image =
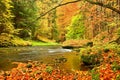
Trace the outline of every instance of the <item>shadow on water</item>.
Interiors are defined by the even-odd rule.
[[[36,46],[34,47],[16,47],[4,48],[0,48],[0,70],[9,70],[13,68],[13,67],[17,67],[17,65],[12,63],[15,62],[27,62],[31,60],[32,61],[37,61],[42,62],[46,64],[53,64],[54,67],[58,67],[58,66],[62,69],[70,70],[75,69],[79,69],[79,65],[75,65],[79,63],[78,57],[80,56],[76,55],[77,53],[71,51],[73,50],[67,49],[63,49],[59,46]]]

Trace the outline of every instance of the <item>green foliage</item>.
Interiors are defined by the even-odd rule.
[[[118,74],[116,78],[116,80],[120,80],[120,74]]]
[[[52,35],[53,39],[57,41],[58,39],[59,31],[58,33],[58,28],[56,22],[56,10],[55,10],[51,13],[53,14],[52,19],[52,24],[51,22],[52,26]]]
[[[14,36],[11,42],[12,42],[13,46],[31,46],[31,42],[23,40],[24,39],[17,37],[19,36]]]
[[[60,44],[50,42],[48,43],[37,41],[30,41],[32,42],[32,46],[36,46],[47,45],[58,45]]]
[[[58,34],[59,35],[57,23],[56,18],[57,20],[57,13],[56,15],[57,10],[55,9],[54,9],[48,13],[47,14],[47,15],[43,17],[44,13],[51,9],[51,7],[52,9],[54,5],[55,7],[57,3],[58,5],[59,0],[48,0],[50,1],[44,0],[39,0],[37,4],[38,5],[40,9],[39,10],[40,18],[39,16],[40,20],[40,26],[36,31],[36,33],[35,31],[36,35],[38,35],[46,37],[47,39],[54,40],[57,42],[58,40],[58,36],[59,38]]]
[[[101,50],[92,48],[85,48],[81,50],[80,51],[80,57],[81,63],[82,61],[85,65],[93,67],[96,65],[99,65],[102,60],[103,59],[101,53],[103,52]]]
[[[15,26],[15,28],[30,29],[32,34],[33,36],[36,29],[39,25],[37,20],[36,20],[38,17],[38,8],[36,4],[36,1],[32,0],[13,0],[14,6],[13,13],[14,11],[15,16],[14,20]]]
[[[117,62],[113,62],[112,64],[112,68],[114,71],[119,70],[120,70],[120,66]]]
[[[120,28],[118,28],[117,33],[120,37]]]
[[[91,71],[92,80],[100,80],[100,74],[93,69]]]
[[[30,39],[31,35],[31,34],[28,29],[24,29],[20,30],[18,35],[20,38],[27,39],[27,38]]]
[[[91,48],[81,48],[80,50],[80,54],[90,54],[90,52],[92,52]]]
[[[47,66],[45,71],[51,74],[53,70],[53,67],[49,66]]]
[[[82,14],[81,13],[77,15],[72,18],[72,22],[71,23],[68,27],[68,31],[66,35],[66,38],[69,39],[79,39],[83,38],[85,32],[85,28],[83,20],[84,18]]]
[[[104,50],[109,51],[107,50],[112,50],[118,54],[120,54],[120,45],[119,45],[116,43],[108,43],[103,45]]]
[[[11,20],[12,20],[14,16],[11,12],[11,8],[13,8],[12,4],[11,6],[12,2],[11,0],[0,0],[0,33],[13,33],[14,31],[14,29],[13,24]]]
[[[97,54],[88,54],[86,55],[82,55],[81,58],[82,62],[86,65],[94,65],[92,66],[99,64],[100,62],[99,55]]]
[[[7,33],[2,33],[0,36],[0,47],[6,47],[13,46],[12,39],[13,39],[13,35],[11,35]]]
[[[16,36],[6,33],[2,33],[0,36],[0,47],[4,47],[15,46],[30,46],[32,44],[30,42],[26,41],[25,41],[22,39]]]

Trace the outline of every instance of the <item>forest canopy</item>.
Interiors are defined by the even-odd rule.
[[[120,80],[120,0],[0,0],[0,50],[1,58],[0,67],[1,69],[1,66],[6,67],[3,65],[4,61],[7,65],[12,64],[12,65],[16,64],[19,66],[9,71],[4,71],[0,70],[0,79],[5,80],[17,80],[21,79],[30,80]],[[11,63],[17,55],[18,62]],[[64,68],[72,67],[70,72]],[[63,66],[61,70],[59,66],[64,64],[68,66]],[[46,64],[43,64],[45,59],[45,62],[50,61]],[[22,58],[26,59],[24,64]],[[32,61],[38,59],[43,61]],[[12,52],[12,55],[15,57],[10,57]],[[49,56],[51,58],[49,61]]]
[[[66,39],[80,39],[81,37],[85,39],[90,39],[94,38],[99,34],[103,32],[107,31],[108,35],[110,33],[112,34],[108,37],[110,38],[110,36],[113,36],[114,32],[114,30],[118,28],[119,24],[120,6],[119,0],[28,0],[30,1],[24,0],[7,0],[6,2],[1,0],[0,2],[1,10],[1,22],[0,26],[1,26],[0,32],[1,34],[4,33],[10,34],[14,36],[19,37],[25,40],[28,39],[36,39],[44,41],[49,41],[62,42],[66,40]],[[77,20],[79,17],[75,19],[75,15],[76,16],[79,15],[84,16],[82,20]],[[75,28],[78,26],[78,29]],[[82,15],[80,14],[78,13],[82,13]]]

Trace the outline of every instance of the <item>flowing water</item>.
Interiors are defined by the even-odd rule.
[[[56,67],[60,67],[62,69],[70,70],[79,69],[79,57],[78,53],[71,51],[73,50],[67,49],[63,49],[59,46],[36,46],[32,47],[16,47],[4,48],[0,48],[0,70],[9,70],[13,68],[13,67],[17,67],[17,64],[12,64],[15,62],[24,62],[33,61],[37,61],[47,64],[53,64],[55,68]]]

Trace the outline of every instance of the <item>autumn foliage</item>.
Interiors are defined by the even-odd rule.
[[[120,48],[118,44],[111,49],[112,48],[104,48],[104,46],[102,46],[105,41],[107,42],[111,40],[115,35],[112,33],[116,33],[116,31],[120,25],[120,15],[111,9],[110,8],[110,7],[118,9],[120,9],[120,5],[119,0],[84,0],[86,1],[81,1],[77,3],[73,3],[59,7],[52,12],[47,14],[48,15],[44,17],[45,19],[41,18],[40,21],[40,27],[39,31],[35,26],[36,25],[34,21],[38,17],[34,15],[36,14],[30,15],[26,15],[26,17],[25,22],[29,25],[23,27],[23,29],[29,30],[28,29],[32,30],[32,34],[36,33],[37,37],[42,41],[46,41],[47,42],[52,41],[45,38],[53,39],[57,36],[58,39],[58,36],[57,31],[59,31],[59,38],[61,42],[65,41],[66,37],[65,33],[70,33],[70,34],[67,35],[70,36],[71,35],[71,32],[67,32],[67,31],[66,27],[70,26],[68,31],[72,30],[72,32],[76,32],[78,33],[72,34],[74,36],[79,35],[78,36],[72,39],[78,39],[78,41],[71,40],[63,43],[64,44],[68,46],[74,45],[75,48],[81,47],[81,44],[83,48],[83,46],[87,41],[83,40],[85,41],[80,40],[79,42],[80,36],[82,36],[82,38],[91,40],[91,38],[94,42],[96,36],[100,35],[102,37],[98,43],[100,42],[100,50],[96,49],[90,50],[92,49],[86,51],[79,55],[82,55],[82,62],[79,64],[75,64],[78,65],[85,65],[83,66],[88,68],[85,70],[80,70],[68,71],[64,69],[60,69],[59,66],[53,66],[53,64],[47,64],[41,63],[37,61],[30,61],[27,63],[15,63],[13,64],[18,64],[18,67],[13,69],[9,71],[1,71],[0,74],[0,80],[120,80]],[[8,41],[9,45],[11,46],[11,42],[9,42],[11,40],[14,39],[13,36],[10,35],[10,40],[9,39],[3,38],[1,38],[7,34],[2,34],[4,33],[8,33],[7,35],[14,33],[13,23],[11,22],[11,18],[13,18],[12,12],[10,9],[13,7],[8,3],[12,1],[10,0],[4,0],[6,1],[1,0],[0,2],[0,6],[3,5],[0,9],[1,9],[2,12],[0,12],[1,18],[0,23],[1,43],[3,42],[6,47],[6,45],[4,42]],[[40,14],[44,14],[45,11],[46,13],[49,8],[48,7],[52,8],[52,2],[48,3],[46,3],[50,0],[41,0],[40,5],[41,9]],[[89,1],[94,1],[99,3],[98,5],[94,5]],[[85,49],[94,47],[94,45],[90,46],[84,45]],[[17,20],[16,20],[15,19],[15,24],[18,19],[21,22],[20,18],[15,16]],[[100,1],[104,5],[99,7]],[[31,21],[31,15],[33,17],[32,24]],[[70,0],[67,0],[62,3],[68,2]],[[25,17],[21,12],[21,16],[22,15],[24,19]],[[109,43],[109,44],[112,42],[116,42],[116,40],[114,40]],[[30,6],[26,8],[29,10],[31,6]],[[77,18],[80,16],[83,16],[83,18]],[[19,8],[15,9],[16,13]],[[80,28],[82,26],[85,27],[85,31],[84,28]],[[85,34],[80,35],[77,34],[83,33]],[[109,5],[109,7],[104,6],[105,5]],[[26,9],[25,10],[25,12],[29,12]],[[75,24],[75,26],[73,26],[72,22]],[[20,42],[16,41],[16,43],[20,43],[21,41]],[[25,8],[22,3],[23,7],[22,9]],[[39,34],[38,36],[37,34],[37,30]],[[4,4],[6,8],[4,9]],[[96,54],[98,54],[99,52],[100,56]],[[56,5],[56,2],[53,4]],[[82,25],[79,23],[82,22]],[[79,13],[83,14],[79,15]],[[74,21],[70,21],[73,19]],[[77,24],[78,25],[76,29],[76,27]],[[87,61],[87,65],[85,64]],[[44,2],[44,7],[43,5]],[[31,9],[30,12],[31,14]],[[72,17],[75,16],[77,17]],[[81,19],[83,20],[78,20]],[[24,25],[26,24],[21,24]],[[72,26],[69,25],[71,24]],[[40,37],[43,36],[45,37]]]
[[[94,80],[92,79],[99,80],[119,80],[120,78],[120,64],[119,66],[120,57],[114,53],[112,52],[114,51],[109,51],[108,53],[104,53],[104,52],[103,50],[102,57],[103,55],[103,60],[99,66],[94,67],[91,71],[85,70],[68,71],[67,71],[63,69],[58,68],[60,67],[55,67],[50,64],[47,65],[39,62],[37,61],[31,61],[27,63],[15,63],[19,65],[18,66],[17,68],[14,68],[10,71],[1,71],[0,75],[0,79],[3,80],[3,79],[8,80]],[[114,63],[115,62],[117,63]]]

